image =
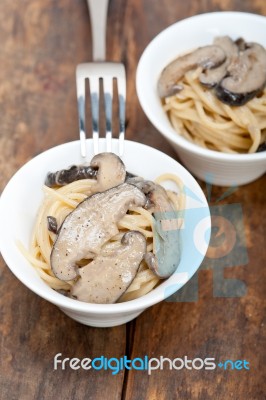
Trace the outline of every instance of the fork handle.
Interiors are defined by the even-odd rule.
[[[88,8],[89,8],[91,25],[92,37],[92,55],[93,61],[104,61],[106,57],[106,28],[107,14],[108,4],[109,0],[87,0]]]

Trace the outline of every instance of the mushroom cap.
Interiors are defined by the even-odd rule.
[[[93,168],[98,169],[97,178],[97,182],[92,188],[94,192],[101,192],[116,186],[125,182],[126,176],[126,170],[125,166],[123,162],[116,154],[109,152],[105,152],[95,155],[92,159],[90,165]]]
[[[180,90],[180,86],[177,85],[178,81],[183,77],[186,72],[197,67],[197,66],[201,66],[206,69],[213,68],[221,64],[225,60],[226,56],[222,48],[218,46],[212,45],[208,45],[200,48],[190,53],[180,57],[176,59],[167,66],[162,72],[158,82],[158,88],[159,96],[163,98],[174,94]]]
[[[245,104],[259,93],[265,87],[266,81],[266,50],[260,45],[256,43],[247,43],[245,50],[241,52],[237,58],[233,59],[227,69],[227,75],[216,88],[216,95],[224,103],[234,106],[240,106]]]
[[[97,169],[93,168],[88,165],[84,164],[82,165],[73,165],[66,169],[64,169],[54,172],[49,172],[46,177],[45,181],[45,185],[49,187],[62,186],[66,185],[72,182],[82,179],[95,179],[97,174]]]
[[[228,36],[224,36],[220,37],[216,37],[214,40],[214,44],[222,48],[226,55],[224,62],[220,65],[216,67],[211,69],[207,69],[201,73],[199,79],[202,84],[208,87],[213,87],[219,83],[225,76],[227,72],[227,68],[230,63],[232,59],[238,56],[238,47],[236,43]]]
[[[62,280],[73,280],[77,275],[77,264],[80,260],[92,258],[96,255],[100,253],[102,245],[118,233],[117,223],[126,213],[129,208],[134,205],[139,206],[143,206],[146,201],[145,195],[136,187],[127,183],[124,183],[101,193],[93,194],[82,202],[66,217],[61,226],[57,237],[54,243],[50,259],[52,269],[56,277]]]
[[[146,250],[146,240],[143,234],[137,231],[129,231],[122,236],[121,243],[113,242],[104,246],[100,254],[96,256],[92,262],[78,270],[79,276],[78,280],[73,286],[71,290],[71,295],[77,299],[85,302],[105,304],[110,303],[115,303],[127,289],[135,277]]]
[[[124,182],[126,177],[126,170],[123,162],[116,154],[107,152],[95,155],[91,161],[90,165],[85,164],[79,165],[73,165],[67,169],[60,170],[53,173],[49,172],[46,177],[45,185],[50,187],[67,185],[72,182],[82,179],[97,179],[97,184],[93,185],[94,192],[103,191],[120,184]]]

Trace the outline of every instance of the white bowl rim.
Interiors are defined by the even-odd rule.
[[[176,144],[194,154],[204,156],[214,160],[233,161],[237,161],[242,163],[262,160],[266,159],[266,151],[258,152],[259,153],[236,154],[224,153],[201,147],[187,140],[172,129],[168,129],[161,121],[157,119],[156,115],[150,112],[141,90],[141,83],[145,61],[146,58],[156,45],[158,39],[159,39],[173,30],[182,24],[189,24],[197,20],[207,20],[216,17],[227,19],[230,18],[242,18],[250,20],[250,19],[263,21],[266,27],[266,17],[256,14],[244,12],[232,11],[220,11],[216,12],[213,12],[198,14],[181,20],[169,26],[156,35],[145,48],[138,62],[136,74],[136,88],[138,97],[140,104],[146,115],[151,122],[159,131],[162,135]]]
[[[13,263],[9,253],[5,251],[3,236],[0,235],[0,249],[2,256],[8,267],[19,280],[28,288],[39,296],[63,309],[75,311],[85,314],[111,314],[126,313],[136,311],[143,310],[154,304],[158,303],[166,298],[163,291],[159,292],[153,297],[149,296],[150,292],[148,294],[134,300],[121,303],[109,304],[97,304],[87,303],[65,297],[55,291],[37,290],[31,282],[23,276],[20,276],[15,267],[12,266]],[[210,213],[209,206],[202,190],[197,182],[191,174],[178,162],[166,154],[156,149],[138,142],[126,140],[126,142],[147,148],[152,149],[152,151],[163,154],[165,157],[170,159],[178,164],[179,168],[183,169],[185,173],[190,175],[194,183],[201,193],[204,205],[207,209],[208,213],[207,217],[210,221]],[[62,144],[51,148],[39,154],[24,164],[12,177],[7,184],[2,193],[0,199],[0,219],[1,217],[1,203],[6,190],[15,178],[17,174],[33,160],[45,156],[46,153],[53,151],[62,147],[72,146],[80,141],[77,140]],[[171,288],[167,293],[167,297],[176,292],[176,289]],[[199,263],[193,274],[197,271],[205,255],[202,256]],[[207,237],[206,241],[208,246],[210,237]],[[181,288],[187,282],[181,284]],[[173,281],[173,286],[176,284]],[[209,227],[211,224],[209,221]]]

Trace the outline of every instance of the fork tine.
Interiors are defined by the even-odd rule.
[[[90,90],[91,104],[92,124],[93,140],[94,154],[98,154],[99,152],[99,83],[100,83],[98,79],[96,80],[92,78],[91,80],[90,78]]]
[[[106,151],[111,153],[112,149],[112,112],[113,92],[113,78],[111,77],[104,77],[103,81],[104,99],[105,108],[106,128]]]
[[[119,108],[119,155],[122,156],[124,151],[124,147],[125,127],[125,112],[126,90],[126,79],[125,68],[122,64],[120,67],[120,73],[118,78],[117,79],[118,98]]]
[[[85,63],[77,65],[76,76],[77,88],[79,123],[81,147],[81,153],[82,157],[86,157],[86,140],[85,109],[86,97],[85,82],[87,78],[89,81],[90,91],[91,117],[93,144],[93,150],[94,154],[99,154],[99,122],[101,114],[100,111],[100,105],[104,100],[104,110],[106,125],[105,133],[106,137],[106,152],[112,152],[113,118],[117,121],[117,117],[113,116],[113,93],[115,82],[116,82],[118,98],[119,137],[118,144],[118,154],[122,157],[124,149],[125,123],[125,109],[126,87],[126,81],[125,68],[122,64],[116,63],[105,63]],[[102,82],[102,91],[101,88],[101,80]]]
[[[81,153],[82,157],[86,157],[86,143],[85,122],[85,79],[82,73],[81,72],[81,68],[78,66],[76,70],[76,85],[77,91],[78,109],[79,127],[80,135]]]
[[[112,152],[112,139],[113,129],[112,125],[113,113],[113,88],[114,80],[116,80],[118,97],[119,139],[119,147],[118,151],[120,156],[123,156],[124,147],[125,123],[126,78],[125,69],[123,64],[115,62],[103,62],[105,59],[105,46],[106,24],[107,13],[109,0],[87,0],[90,16],[93,47],[93,63],[87,63],[79,64],[77,68],[77,82],[78,104],[81,146],[81,153],[84,158],[86,154],[85,112],[85,79],[89,77],[90,85],[91,113],[92,119],[92,129],[94,154],[99,154],[99,122],[100,116],[99,109],[102,103],[102,91],[99,89],[101,80],[103,84],[103,95],[106,125],[106,148],[107,152]],[[83,79],[81,87],[78,77],[82,76]]]

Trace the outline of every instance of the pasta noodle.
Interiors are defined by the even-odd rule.
[[[44,281],[53,289],[69,291],[75,281],[63,281],[54,276],[50,263],[50,257],[56,234],[48,230],[47,223],[47,216],[53,216],[56,220],[59,227],[68,214],[76,208],[78,204],[91,194],[91,187],[95,184],[95,180],[91,179],[82,179],[66,185],[62,187],[52,188],[44,186],[44,200],[39,210],[34,228],[29,250],[19,245],[21,250],[24,255],[33,266]],[[149,211],[141,207],[132,207],[129,211],[118,223],[119,233],[111,241],[120,241],[124,233],[129,230],[138,230],[146,237],[147,243],[147,251],[153,251],[154,227],[154,218]],[[158,284],[160,280],[148,267],[143,260],[136,276],[128,288],[119,301],[128,301],[142,296],[150,291]],[[171,191],[167,191],[170,200],[173,204],[175,209],[179,210],[183,210],[185,206],[185,197],[182,182],[178,177],[172,174],[165,174],[157,178],[156,182],[160,183],[167,180],[173,181],[176,185],[178,189],[178,194]]]
[[[199,68],[188,72],[184,76],[182,82],[178,82],[183,88],[181,91],[173,96],[165,98],[164,108],[175,130],[188,140],[200,146],[214,150],[230,153],[252,153],[256,152],[260,144],[264,143],[266,139],[266,88],[261,95],[252,99],[244,105],[235,107],[224,104],[208,89],[201,85],[198,78],[203,68]]]

